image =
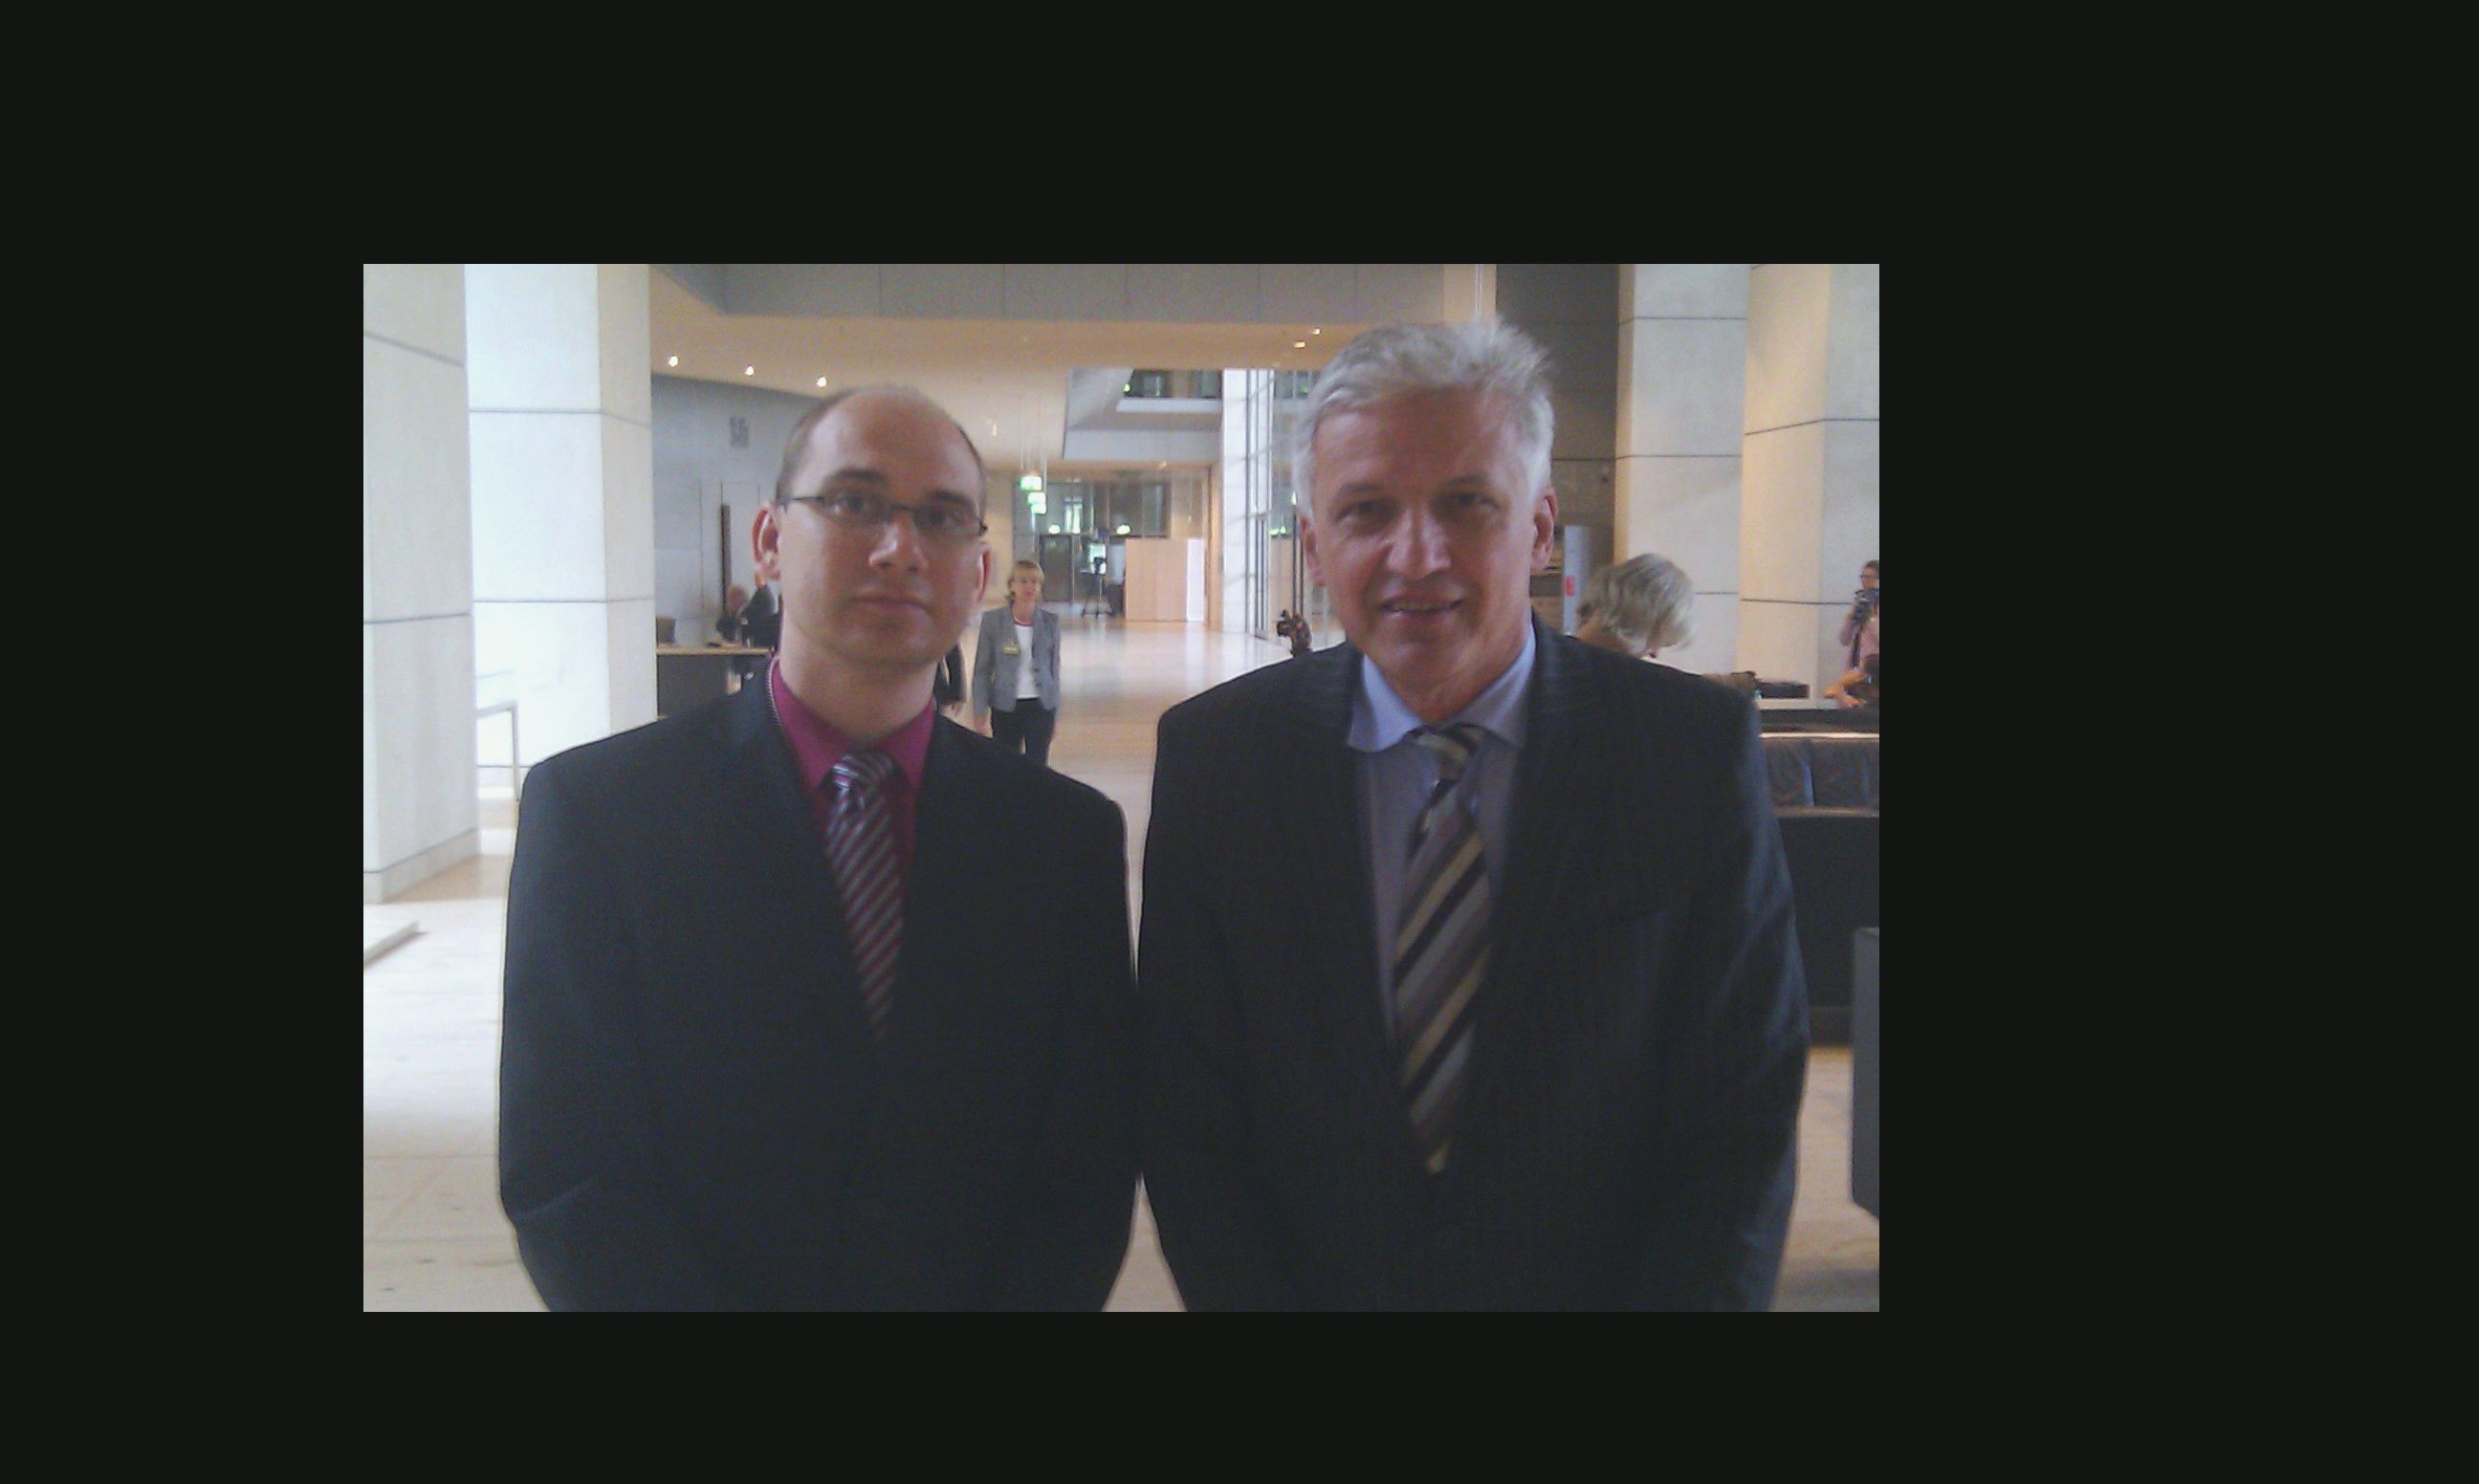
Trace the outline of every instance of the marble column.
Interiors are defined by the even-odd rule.
[[[655,718],[652,470],[649,281],[648,265],[472,265],[465,266],[472,461],[474,647],[481,671],[512,671],[521,720],[522,765]]]
[[[1618,308],[1621,266],[1612,264],[1495,264],[1497,316],[1536,340],[1546,353],[1555,420],[1549,472],[1558,498],[1560,525],[1594,532],[1586,540],[1596,553],[1610,550],[1615,490]],[[1562,555],[1558,574],[1536,576],[1531,587],[1535,611],[1546,623],[1562,629],[1572,627],[1572,595],[1566,592],[1569,577],[1578,586],[1591,573],[1567,571]]]
[[[1251,632],[1255,598],[1248,570],[1253,552],[1260,551],[1253,517],[1267,513],[1271,499],[1273,371],[1242,368],[1223,369],[1223,423],[1219,520],[1220,567],[1214,580],[1218,598],[1214,627],[1225,631]],[[1266,576],[1259,571],[1254,581],[1262,586]]]
[[[1444,264],[1443,268],[1442,322],[1452,324],[1490,318],[1497,313],[1497,264]]]
[[[1835,636],[1863,562],[1878,556],[1878,337],[1879,264],[1764,264],[1750,273],[1740,619],[1741,665],[1766,677],[1804,680],[1816,691],[1842,672],[1845,652]]]
[[[364,361],[365,902],[382,902],[477,853],[478,824],[464,290],[460,265],[366,264]]]
[[[1748,357],[1749,269],[1745,264],[1629,264],[1620,273],[1618,458],[1612,561],[1654,551],[1680,565],[1691,576],[1697,596],[1695,638],[1686,646],[1662,651],[1660,661],[1701,673],[1749,669],[1740,652],[1742,414]]]

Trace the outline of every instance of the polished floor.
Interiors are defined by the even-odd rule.
[[[541,1311],[496,1197],[496,1088],[506,888],[516,810],[501,769],[483,775],[481,854],[387,905],[364,908],[364,1306],[366,1311]],[[1141,895],[1137,874],[1148,813],[1156,718],[1175,701],[1260,665],[1282,662],[1287,652],[1271,643],[1179,626],[1066,617],[1062,626],[1063,702],[1051,764],[1108,794],[1128,815],[1131,901]],[[1849,1198],[1852,1061],[1847,1046],[1814,1051],[1801,1126],[1800,1179],[1777,1310],[1878,1310],[1879,1223]],[[1181,1307],[1140,1198],[1130,1251],[1108,1307],[1125,1311],[1175,1311]]]

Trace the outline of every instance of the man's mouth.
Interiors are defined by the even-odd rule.
[[[1409,616],[1421,616],[1444,612],[1460,604],[1458,600],[1422,600],[1404,599],[1386,601],[1380,605],[1386,613]]]

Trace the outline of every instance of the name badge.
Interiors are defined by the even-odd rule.
[[[1005,655],[1019,655],[1022,652],[1018,644],[1011,639],[1004,642],[1000,652]]]

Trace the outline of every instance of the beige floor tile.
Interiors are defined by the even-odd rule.
[[[405,1201],[369,1232],[369,1241],[385,1242],[420,1242],[504,1237],[513,1243],[513,1233],[498,1198],[496,1157],[450,1156],[425,1162],[439,1166],[434,1177],[419,1186]]]
[[[519,1264],[512,1232],[494,1237],[417,1241],[366,1241],[364,1247],[364,1308],[366,1312],[542,1312],[545,1308]]]
[[[365,1187],[365,1241],[369,1240],[405,1207],[415,1194],[439,1175],[443,1162],[438,1158],[371,1157],[366,1148],[364,1171]]]

